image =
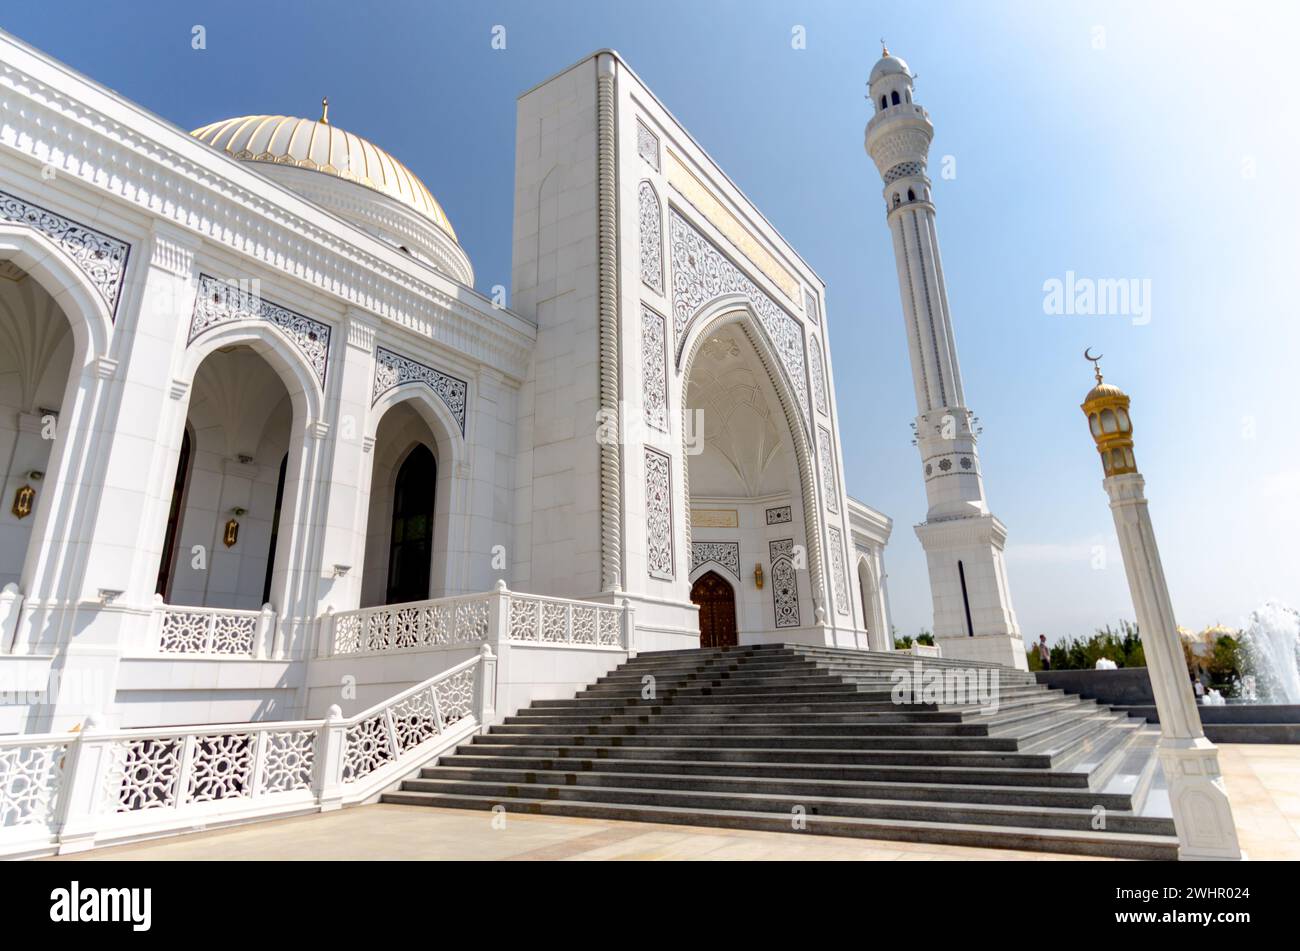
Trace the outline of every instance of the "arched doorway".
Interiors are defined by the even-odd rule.
[[[176,556],[176,550],[184,501],[185,488],[188,483],[193,442],[188,425],[184,430],[172,492],[161,560],[155,590],[165,600],[170,597],[171,580],[173,564]]]
[[[5,501],[0,521],[0,587],[19,582],[34,538],[38,547],[42,540],[33,530],[43,509],[53,503],[54,478],[46,479],[54,461],[53,450],[68,430],[63,420],[68,384],[76,355],[73,328],[61,306],[43,284],[12,260],[0,261],[0,451],[4,467],[0,493]],[[22,487],[35,491],[24,513],[9,508]]]
[[[863,629],[867,632],[869,645],[875,632],[874,628],[875,620],[875,608],[877,596],[876,588],[870,566],[865,557],[859,557],[857,569],[863,616]]]
[[[202,358],[195,370],[163,541],[157,587],[169,604],[254,610],[283,598],[284,592],[273,594],[276,578],[289,570],[277,540],[288,534],[293,483],[292,457],[296,450],[295,406],[284,378],[262,354],[244,343],[215,349]],[[232,521],[236,529],[228,536],[225,527]]]
[[[736,606],[734,589],[717,573],[709,571],[699,577],[693,584],[690,599],[699,607],[700,647],[715,647],[732,646],[737,644]]]
[[[428,599],[433,542],[433,525],[436,476],[436,463],[432,452],[422,444],[417,444],[408,454],[398,470],[394,491],[389,551],[386,602],[392,604]]]
[[[364,607],[440,598],[465,593],[461,583],[467,559],[458,550],[460,524],[452,518],[461,498],[451,487],[459,459],[453,437],[426,399],[419,392],[379,409],[374,425],[369,475],[361,489],[367,498],[359,606]]]

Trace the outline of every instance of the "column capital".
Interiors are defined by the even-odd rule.
[[[198,237],[158,219],[152,225],[150,239],[150,265],[171,275],[189,280],[193,275],[195,253],[202,243]]]
[[[375,316],[357,308],[349,308],[345,314],[344,323],[346,334],[346,341],[349,346],[369,353],[374,351],[380,322]]]

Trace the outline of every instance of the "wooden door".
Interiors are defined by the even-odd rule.
[[[693,603],[699,606],[700,647],[716,647],[737,645],[737,631],[734,589],[717,574],[710,571],[701,576],[693,585],[690,596]]]

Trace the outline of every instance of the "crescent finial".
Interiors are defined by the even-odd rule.
[[[1099,366],[1099,361],[1104,355],[1091,356],[1091,347],[1086,347],[1084,353],[1085,359],[1093,363],[1097,382],[1099,385],[1102,381],[1102,375]]]

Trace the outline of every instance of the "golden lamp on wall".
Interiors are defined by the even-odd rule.
[[[16,490],[11,512],[19,519],[25,518],[31,513],[35,494],[35,489],[29,484],[24,484]]]
[[[223,536],[223,543],[228,548],[233,546],[238,541],[239,524],[236,518],[231,518],[226,523]],[[237,507],[231,510],[232,516],[241,517],[246,513],[246,509]]]
[[[760,590],[764,587],[764,576],[761,563],[756,563],[754,571],[754,579],[756,588]]]

